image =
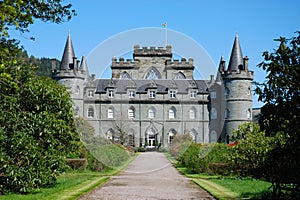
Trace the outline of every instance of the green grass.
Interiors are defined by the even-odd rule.
[[[262,198],[264,193],[266,193],[271,185],[271,183],[262,180],[258,180],[250,178],[246,178],[226,177],[218,175],[214,175],[214,176],[202,173],[200,174],[195,174],[191,172],[191,171],[184,167],[178,167],[177,165],[177,170],[182,174],[190,178],[197,184],[218,199],[258,199]],[[165,153],[166,157],[170,160],[170,162],[176,166],[176,160],[168,153]]]
[[[268,189],[271,185],[271,183],[266,181],[249,178],[229,178],[223,177],[225,178],[217,178],[208,179],[209,181],[224,187],[238,194],[240,198],[252,199],[256,199],[261,198],[264,193],[268,191]]]
[[[135,154],[135,156],[131,156],[127,161],[120,166],[115,168],[109,169],[104,170],[100,172],[74,172],[66,173],[58,177],[57,183],[52,187],[47,188],[43,188],[33,193],[28,194],[24,195],[25,194],[16,194],[0,195],[0,199],[7,200],[54,200],[52,199],[59,200],[67,199],[69,200],[76,199],[106,182],[110,179],[110,176],[116,175],[122,171],[135,159],[138,154]]]

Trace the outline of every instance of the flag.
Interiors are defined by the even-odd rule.
[[[161,25],[165,28],[167,25],[167,23],[165,22]]]

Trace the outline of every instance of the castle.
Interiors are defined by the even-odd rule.
[[[210,80],[195,80],[193,75],[194,67],[193,58],[177,60],[173,59],[172,47],[168,45],[164,48],[134,46],[133,59],[113,58],[111,65],[112,75],[110,79],[95,78],[95,74],[90,77],[86,60],[83,56],[81,62],[76,58],[71,38],[69,33],[59,68],[53,67],[51,76],[69,89],[74,105],[75,114],[84,118],[95,128],[95,134],[126,145],[154,148],[158,146],[169,147],[176,134],[189,133],[196,143],[207,143],[219,141],[228,142],[233,129],[237,129],[238,125],[244,122],[252,121],[252,91],[253,71],[248,71],[248,57],[243,58],[238,36],[235,39],[227,68],[223,57],[221,58],[216,78],[212,75]]]

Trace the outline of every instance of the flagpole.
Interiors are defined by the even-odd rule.
[[[167,46],[167,23],[165,22],[164,21],[163,26],[165,29],[165,46]]]

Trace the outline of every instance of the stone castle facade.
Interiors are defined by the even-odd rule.
[[[113,58],[111,65],[112,75],[110,79],[95,78],[89,75],[87,63],[84,56],[81,61],[76,58],[70,35],[68,35],[62,59],[59,68],[53,67],[52,72],[52,77],[69,88],[74,105],[75,115],[84,117],[95,129],[95,133],[111,140],[118,141],[127,145],[148,147],[152,148],[158,146],[169,147],[176,134],[189,133],[196,143],[206,143],[219,141],[228,142],[233,129],[237,128],[240,123],[252,121],[252,90],[253,72],[248,70],[248,57],[243,58],[238,38],[236,35],[230,59],[227,69],[224,59],[221,59],[216,78],[212,75],[210,80],[195,80],[193,75],[194,67],[193,58],[177,60],[173,59],[172,46],[160,47],[144,47],[134,46],[133,59]]]

